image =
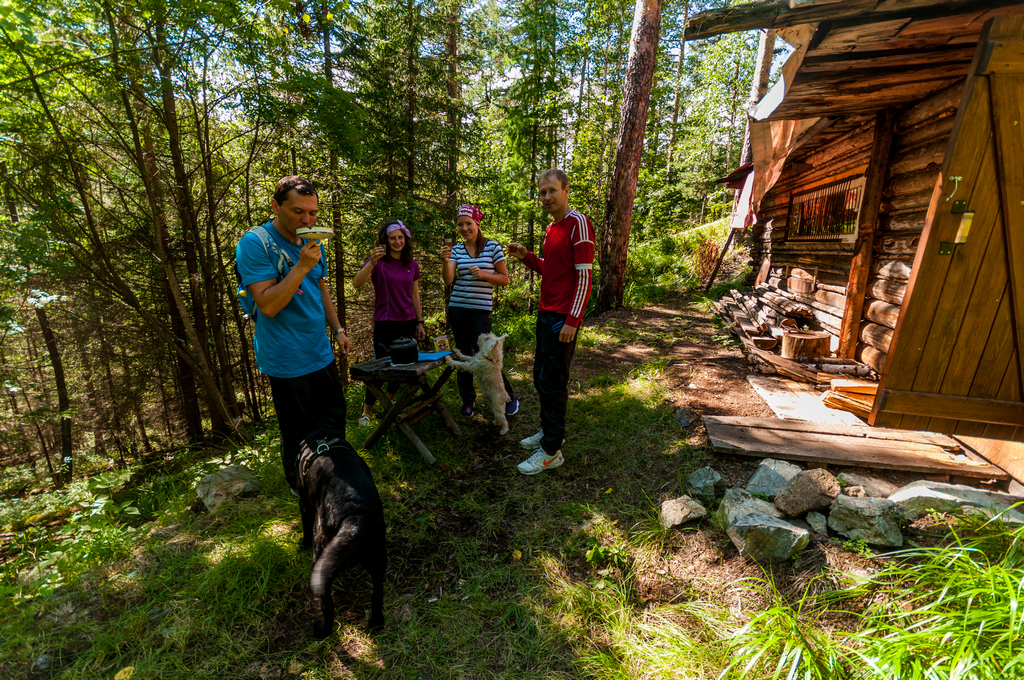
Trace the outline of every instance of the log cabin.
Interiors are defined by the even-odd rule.
[[[745,175],[742,206],[760,289],[808,308],[814,328],[831,332],[836,355],[874,366],[881,378],[869,420],[871,425],[1020,441],[1024,435],[1024,0],[764,0],[694,15],[686,26],[686,40],[699,39],[733,31],[773,29],[793,47],[776,85],[749,111],[753,163],[730,176]]]

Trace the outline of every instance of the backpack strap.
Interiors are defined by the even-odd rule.
[[[264,248],[278,272],[282,278],[286,275],[287,271],[283,265],[286,261],[289,269],[294,266],[287,254],[279,248],[266,228],[262,225],[255,225],[248,232],[255,234],[260,240]]]

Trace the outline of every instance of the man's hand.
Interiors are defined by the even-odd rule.
[[[578,329],[567,324],[563,324],[559,333],[559,341],[565,343],[572,342]]]
[[[425,340],[427,336],[426,332],[425,327],[422,323],[418,323],[416,327],[416,331],[415,333],[417,341],[421,341]]]
[[[345,331],[334,333],[334,336],[339,348],[339,352],[342,357],[346,357],[351,349],[351,343]]]
[[[313,269],[321,259],[321,251],[318,240],[308,240],[302,248],[300,252],[300,257],[298,267],[307,272]]]
[[[509,255],[515,257],[520,260],[523,260],[526,256],[528,252],[525,247],[520,244],[512,241],[508,246],[507,251]]]

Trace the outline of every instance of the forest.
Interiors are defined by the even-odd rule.
[[[713,301],[752,278],[750,239],[728,248],[734,193],[722,180],[746,161],[748,109],[764,94],[766,65],[793,48],[756,29],[685,41],[693,16],[742,4],[733,0],[336,0],[0,0],[0,378],[0,678],[161,679],[507,678],[909,680],[1023,678],[1024,531],[1010,513],[923,511],[902,528],[907,543],[877,545],[827,527],[802,531],[804,551],[762,564],[736,545],[725,495],[777,507],[739,487],[777,460],[755,461],[712,448],[704,416],[767,419],[774,411],[751,388],[752,369]],[[459,414],[456,389],[434,395],[459,419],[461,435],[424,410],[415,431],[437,459],[429,462],[384,421],[376,440],[357,421],[364,386],[347,380],[350,365],[371,359],[373,294],[351,285],[385,219],[400,219],[412,232],[428,339],[447,332],[441,244],[455,236],[458,205],[478,204],[485,236],[537,250],[549,219],[538,200],[538,176],[554,167],[569,174],[571,206],[590,216],[598,243],[593,292],[579,331],[570,377],[564,464],[533,477],[515,470],[541,415],[532,377],[540,281],[511,259],[508,285],[495,291],[494,328],[505,337],[504,369],[523,403],[503,438],[480,413]],[[236,296],[235,247],[250,227],[268,221],[275,182],[286,174],[309,177],[319,192],[319,221],[332,227],[327,284],[354,349],[339,365],[348,396],[348,434],[382,499],[387,549],[383,629],[370,630],[371,579],[360,567],[345,573],[321,601],[311,593],[311,552],[303,547],[299,507],[282,467],[281,438],[268,380],[254,364],[253,329]],[[203,478],[242,466],[256,487],[211,509],[196,493]],[[712,486],[696,521],[667,523],[665,508],[685,499],[701,473]],[[828,17],[835,0],[758,0],[753,15],[800,10]],[[853,9],[887,19],[904,3],[880,0]],[[332,601],[339,612],[324,640],[311,627]],[[923,25],[934,9],[926,0],[905,0]],[[950,0],[982,15],[990,3]],[[893,489],[913,479],[886,468]],[[908,47],[899,56],[927,60]]]
[[[252,329],[234,297],[233,247],[249,226],[267,220],[273,183],[286,173],[309,176],[321,190],[321,219],[332,226],[330,287],[343,325],[350,327],[358,359],[368,357],[368,301],[348,284],[372,245],[377,223],[396,216],[411,227],[425,275],[421,290],[431,333],[443,332],[444,293],[437,245],[454,231],[454,207],[468,201],[484,207],[488,236],[535,247],[547,221],[535,198],[537,173],[549,167],[563,167],[571,177],[573,206],[592,217],[600,239],[616,145],[634,10],[632,2],[378,1],[309,4],[285,1],[4,2],[0,7],[3,77],[0,87],[0,175],[5,209],[0,212],[0,366],[6,394],[0,419],[0,454],[47,475],[57,489],[70,482],[80,466],[123,464],[142,454],[225,438],[247,440],[246,424],[268,416],[268,386],[251,359]],[[630,246],[670,236],[729,213],[733,193],[715,181],[735,167],[741,153],[757,33],[735,34],[683,44],[682,27],[689,14],[728,3],[669,0],[664,6],[629,240]],[[534,284],[518,269],[498,311],[534,303]]]

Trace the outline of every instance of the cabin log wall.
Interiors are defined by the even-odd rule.
[[[964,80],[929,95],[898,112],[879,215],[855,358],[881,371],[884,364],[906,290],[935,182],[948,145],[956,110],[962,96]],[[763,198],[752,234],[756,240],[755,265],[770,257],[769,283],[786,292],[787,271],[795,267],[812,274],[817,271],[817,289],[814,295],[802,295],[788,291],[791,298],[812,308],[815,313],[812,324],[839,337],[854,243],[787,241],[790,204],[793,195],[846,176],[865,174],[871,151],[875,121],[871,119],[821,147],[791,156],[779,180]]]

